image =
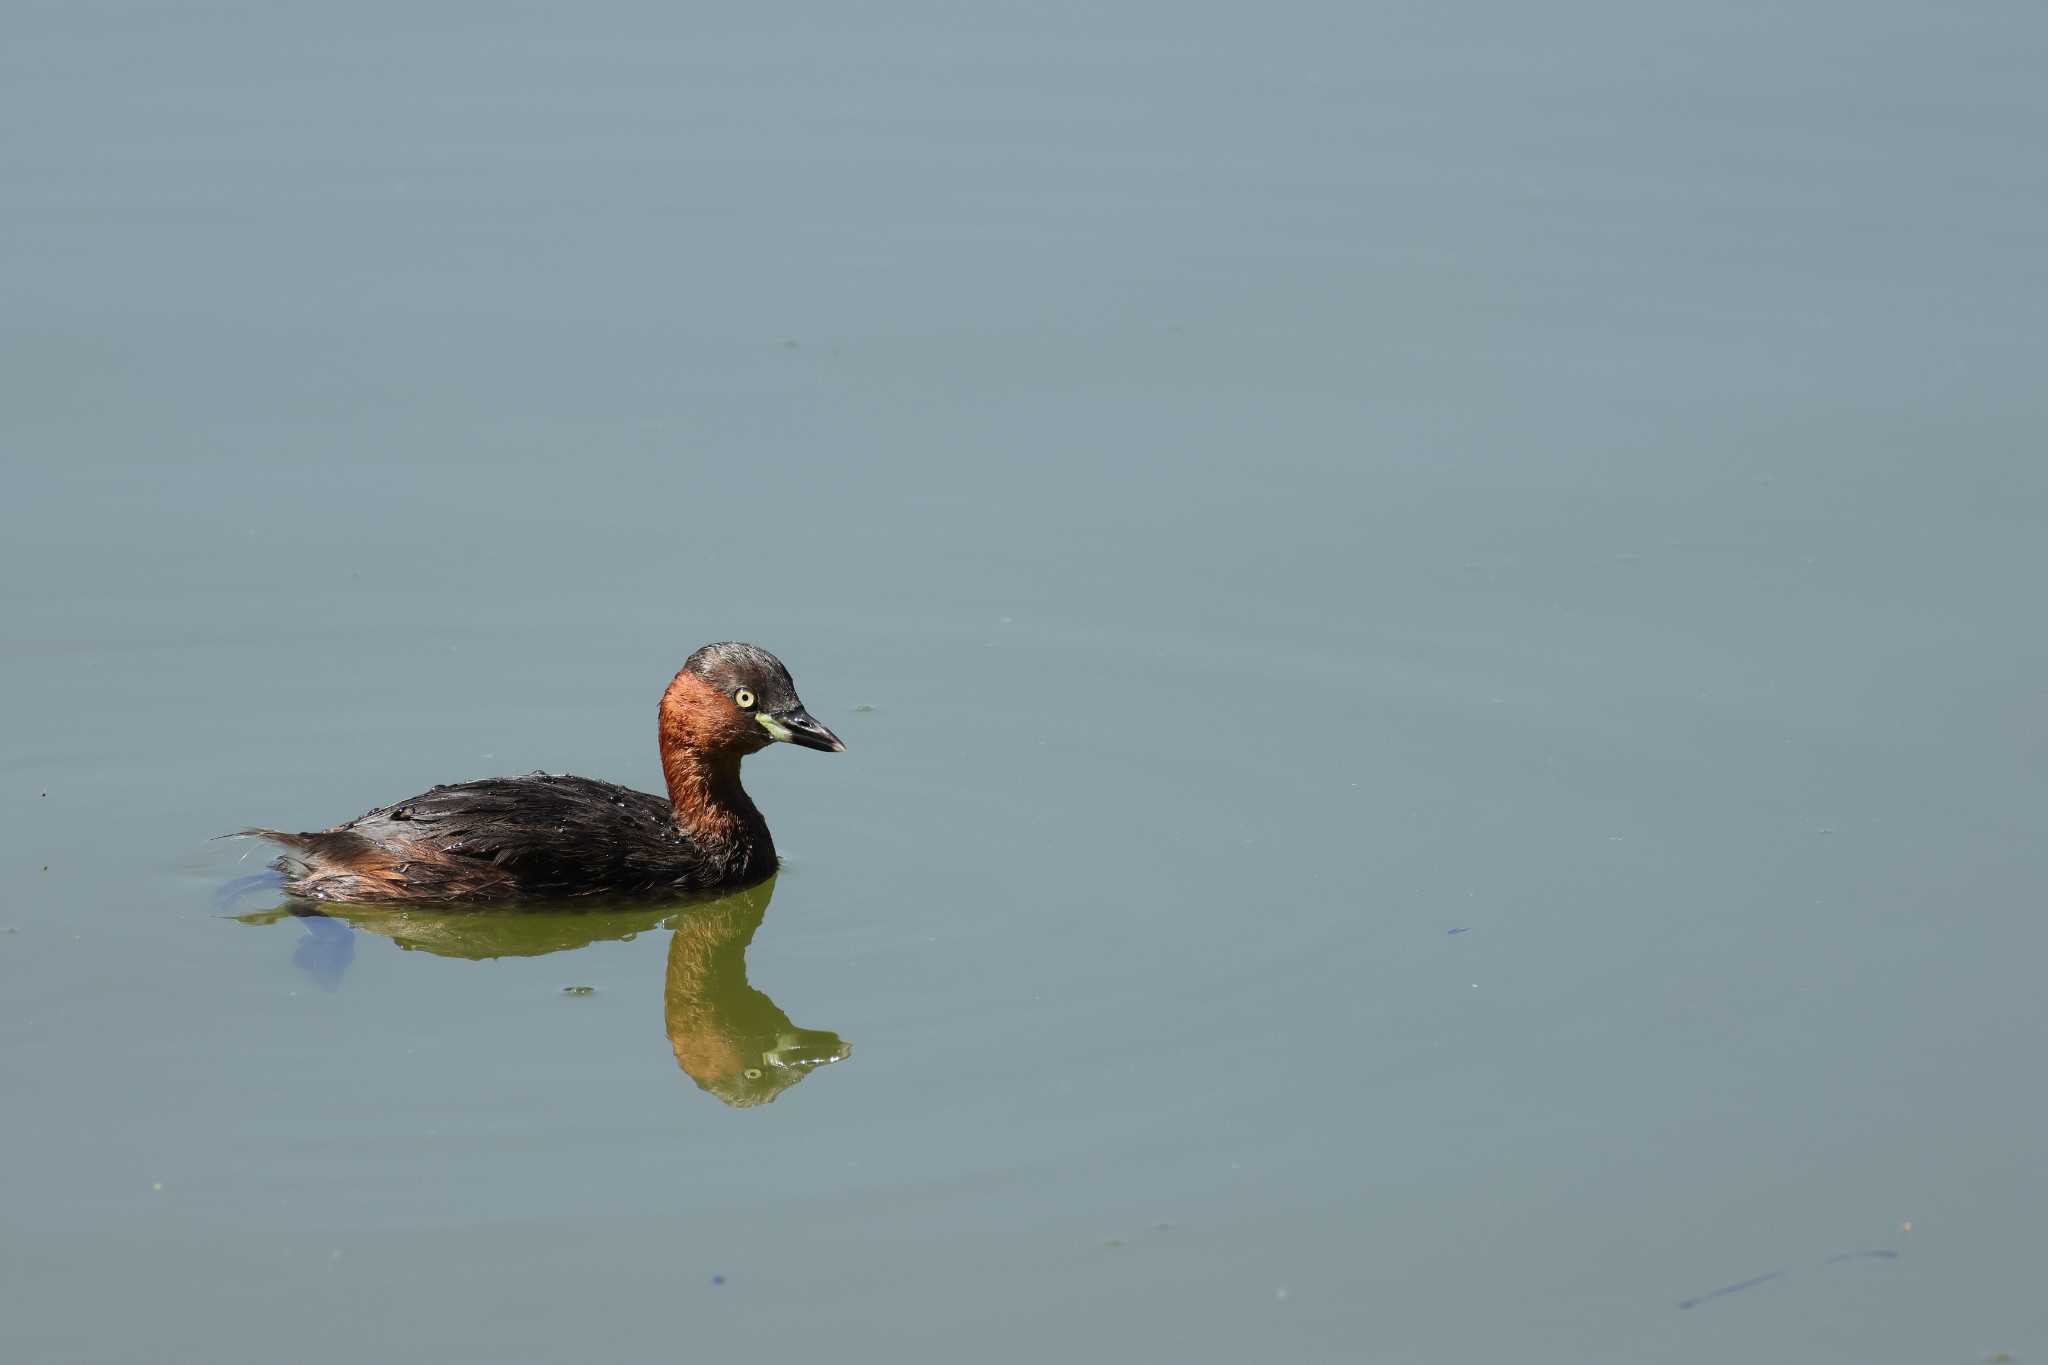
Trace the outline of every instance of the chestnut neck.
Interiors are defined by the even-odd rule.
[[[776,854],[766,822],[740,783],[740,764],[754,737],[734,727],[723,713],[728,704],[724,696],[688,674],[679,674],[664,696],[660,712],[659,734],[661,762],[677,825],[703,855],[718,862],[731,875],[773,870]]]

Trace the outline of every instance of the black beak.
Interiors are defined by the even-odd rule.
[[[774,717],[788,733],[778,737],[800,746],[828,752],[843,752],[846,746],[832,731],[814,718],[805,709],[798,708]]]

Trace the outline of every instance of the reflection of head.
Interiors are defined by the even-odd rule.
[[[834,1033],[796,1028],[785,1013],[747,981],[744,954],[773,894],[773,878],[736,894],[687,909],[676,916],[668,960],[664,1007],[666,1026],[679,1066],[701,1086],[734,1108],[767,1103],[817,1067],[848,1057],[851,1048]]]
[[[303,970],[328,973],[322,984],[335,989],[355,945],[350,928],[387,937],[404,949],[440,957],[480,960],[568,952],[602,941],[626,940],[664,925],[672,927],[664,995],[665,1022],[677,1062],[701,1087],[735,1108],[765,1104],[816,1068],[849,1057],[851,1048],[834,1033],[797,1028],[768,997],[747,983],[744,955],[774,893],[774,878],[725,896],[658,903],[589,901],[507,908],[322,904],[316,913],[298,902],[235,917],[245,923],[306,922],[312,935],[293,957]]]

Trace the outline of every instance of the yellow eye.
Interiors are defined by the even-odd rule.
[[[751,708],[755,702],[755,696],[751,691],[745,688],[740,688],[733,694],[735,703],[742,709]]]
[[[745,1078],[749,1080],[757,1080],[764,1074],[760,1068],[746,1068],[743,1074]]]

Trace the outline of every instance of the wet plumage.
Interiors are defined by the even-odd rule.
[[[443,902],[656,894],[746,885],[769,875],[778,864],[768,827],[739,782],[740,759],[776,740],[831,751],[845,747],[806,712],[782,663],[756,646],[725,642],[700,648],[677,674],[661,700],[659,734],[667,798],[588,778],[540,773],[439,786],[326,830],[298,834],[262,828],[241,831],[275,840],[287,849],[277,863],[292,895],[322,900]]]

